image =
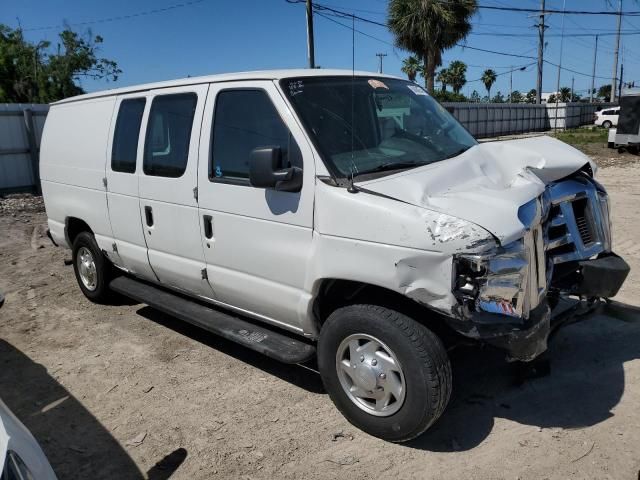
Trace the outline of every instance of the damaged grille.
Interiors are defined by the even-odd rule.
[[[546,227],[547,234],[546,251],[550,259],[556,264],[585,259],[606,251],[610,250],[610,239],[608,210],[606,193],[592,180],[585,176],[579,176],[551,185],[548,189],[551,205],[549,216]]]

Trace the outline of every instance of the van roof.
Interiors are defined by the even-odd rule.
[[[199,84],[206,83],[214,83],[247,80],[278,80],[283,78],[296,77],[341,76],[358,76],[395,78],[399,77],[384,74],[361,71],[330,69],[285,69],[283,70],[272,70],[229,73],[185,78],[137,85],[100,91],[71,97],[52,103],[52,105],[57,105],[103,97],[146,91],[156,89]]]

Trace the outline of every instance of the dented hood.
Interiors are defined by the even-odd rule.
[[[415,205],[459,217],[483,227],[505,244],[520,238],[524,232],[524,227],[518,218],[518,208],[542,193],[546,184],[570,175],[588,163],[595,173],[596,166],[587,156],[565,143],[547,136],[541,136],[525,139],[482,143],[471,148],[457,157],[377,179],[354,183],[360,188]]]

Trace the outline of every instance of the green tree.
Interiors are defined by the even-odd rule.
[[[526,102],[529,103],[534,104],[536,103],[536,99],[537,93],[536,89],[531,89],[526,95]]]
[[[474,89],[469,98],[470,101],[474,103],[479,103],[481,100],[479,93]]]
[[[504,103],[505,101],[503,94],[499,91],[497,93],[491,100],[492,103]]]
[[[440,102],[467,102],[470,100],[462,94],[449,91],[436,90],[433,95],[434,98]]]
[[[465,38],[471,30],[471,18],[477,10],[476,0],[450,0],[446,2],[439,0],[390,0],[388,10],[388,22],[390,30],[394,34],[396,45],[417,55],[424,63],[425,84],[429,92],[433,94],[435,73],[436,68],[442,64],[442,52],[453,47]]]
[[[514,90],[509,97],[509,102],[512,103],[523,103],[525,97],[522,94],[522,93],[517,90]]]
[[[102,37],[93,35],[89,32],[83,36],[68,29],[59,34],[59,40],[56,44],[55,53],[51,52],[51,43],[46,41],[31,43],[24,38],[22,31],[0,24],[0,102],[25,103],[49,103],[66,97],[85,93],[78,83],[82,78],[103,79],[116,81],[121,71],[114,61],[99,57],[99,46],[103,41]]]
[[[491,69],[488,69],[483,72],[481,79],[487,90],[487,95],[490,99],[491,95],[490,94],[491,88],[495,82],[497,78],[497,75],[495,71]]]
[[[570,101],[571,97],[571,89],[568,87],[561,87],[558,96],[559,102],[565,103]]]
[[[417,74],[420,72],[421,62],[414,56],[410,56],[403,60],[401,71],[406,74],[410,81],[415,82]]]
[[[604,101],[608,102],[610,101],[611,93],[611,84],[608,84],[600,86],[597,92],[597,96],[604,99]]]
[[[466,74],[467,66],[464,62],[460,61],[453,61],[448,68],[450,84],[451,84],[453,89],[454,93],[460,93],[461,89],[466,83]]]

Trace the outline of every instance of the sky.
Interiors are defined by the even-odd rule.
[[[307,66],[306,21],[304,4],[290,4],[285,0],[126,0],[2,0],[0,22],[14,28],[20,25],[30,41],[49,40],[55,45],[62,24],[70,24],[75,31],[84,32],[89,29],[105,38],[99,55],[116,61],[123,72],[117,82],[101,80],[84,80],[81,86],[90,91],[198,75],[278,68],[303,68]],[[596,87],[611,82],[616,16],[565,15],[562,66],[576,71],[561,71],[561,86],[569,86],[575,77],[575,92],[585,95],[591,84],[595,35],[599,34]],[[537,20],[526,13],[480,9],[472,20],[473,30],[466,40],[468,46],[524,56],[537,56],[537,31],[533,26]],[[456,59],[468,64],[467,81],[462,93],[468,95],[475,89],[483,96],[486,92],[479,79],[486,68],[493,68],[499,74],[491,95],[499,91],[505,95],[509,93],[510,70],[527,65],[525,71],[515,70],[512,75],[513,89],[525,92],[536,86],[535,59],[517,58],[456,47],[443,53],[444,66]],[[355,66],[357,70],[378,71],[378,53],[386,53],[383,63],[384,73],[404,76],[401,71],[402,60],[410,54],[394,46],[392,34],[384,27],[356,20],[355,49]],[[352,68],[352,41],[351,20],[325,18],[315,14],[314,19],[316,64],[324,68]],[[319,3],[382,23],[386,21],[387,0],[313,0]],[[624,64],[624,80],[640,83],[640,51],[634,48],[640,38],[636,35],[624,35],[621,41],[620,59]],[[562,14],[549,14],[547,20],[545,59],[557,65],[560,61]],[[612,10],[617,3],[612,0],[566,0],[566,10]],[[479,5],[539,8],[540,0],[479,0]],[[543,74],[543,92],[555,91],[558,68],[545,63]],[[623,18],[622,29],[626,33],[640,32],[640,16]],[[640,11],[640,0],[623,0],[623,10]],[[563,0],[546,0],[546,8],[562,10]],[[149,11],[176,6],[154,14]]]

